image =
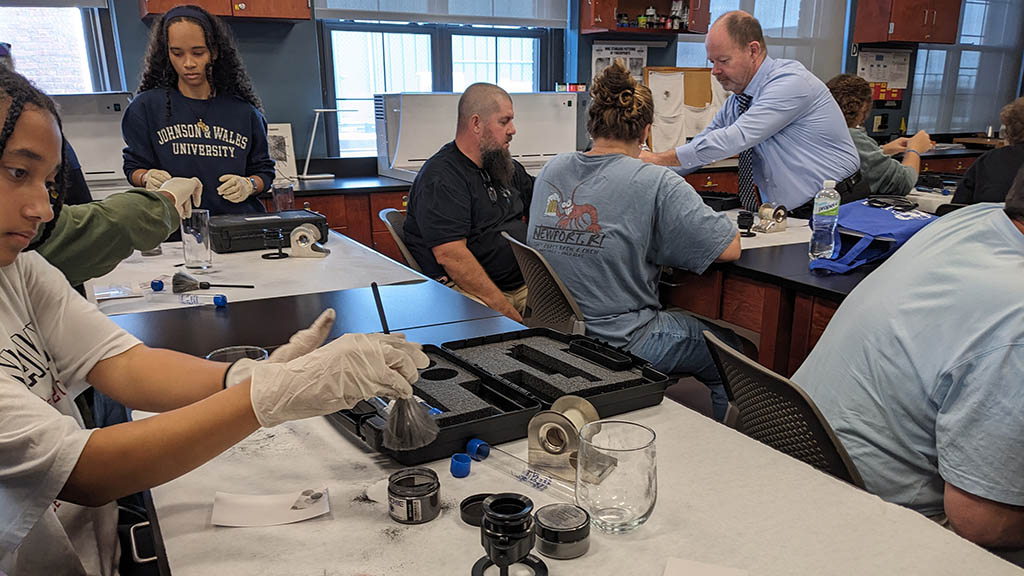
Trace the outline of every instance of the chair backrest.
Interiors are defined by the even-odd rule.
[[[583,315],[574,298],[549,264],[538,251],[516,240],[506,232],[502,232],[502,236],[509,241],[527,287],[527,297],[526,310],[523,316],[524,324],[530,327],[546,327],[570,334],[584,334]]]
[[[721,375],[730,403],[730,408],[735,408],[737,429],[746,435],[860,488],[864,488],[863,480],[846,451],[810,397],[793,382],[773,372],[733,349],[708,330],[703,333],[713,359]]]
[[[404,226],[406,218],[406,211],[388,208],[380,211],[378,216],[384,223],[398,247],[408,266],[412,268],[418,272],[422,272],[421,268],[412,255],[404,243]]]

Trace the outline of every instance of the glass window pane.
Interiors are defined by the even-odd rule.
[[[712,23],[723,14],[729,11],[740,9],[740,0],[711,0],[709,5],[710,7],[710,19]]]
[[[710,67],[709,63],[706,58],[706,50],[703,42],[689,42],[680,40],[677,44],[677,53],[676,66],[683,67]]]
[[[498,52],[497,69],[497,84],[509,92],[529,92],[540,89],[539,84],[539,70],[536,62],[540,43],[539,39],[533,38],[523,38],[497,37]]]
[[[497,83],[497,64],[496,51],[498,38],[494,36],[482,36],[452,35],[452,57],[453,91],[460,92],[470,85],[476,82]]]
[[[86,93],[94,90],[90,70],[81,10],[77,8],[22,8],[0,7],[0,40],[11,44],[17,71],[34,82],[37,87],[50,94]]]
[[[376,154],[376,137],[372,98],[375,93],[406,91],[428,92],[432,90],[431,39],[428,34],[370,32],[333,30],[331,35],[335,92],[336,96],[337,119],[341,156],[372,156]]]

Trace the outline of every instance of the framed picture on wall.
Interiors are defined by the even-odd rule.
[[[297,168],[290,122],[268,124],[268,140],[270,155],[275,161],[275,168],[276,174],[275,183],[294,181],[297,177]]]

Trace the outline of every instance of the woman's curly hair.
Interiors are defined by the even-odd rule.
[[[214,59],[205,72],[213,94],[231,94],[241,98],[262,112],[262,106],[239,54],[233,34],[223,21],[197,6],[186,6],[205,15],[207,22],[188,16],[162,17],[153,28],[147,49],[138,93],[155,88],[176,89],[178,85],[178,76],[170,62],[168,44],[168,30],[171,24],[182,21],[188,21],[200,27],[203,31],[207,47]],[[167,112],[170,118],[170,96],[168,91]]]
[[[34,250],[49,238],[56,223],[64,203],[68,185],[67,159],[63,152],[67,147],[63,135],[60,117],[53,101],[22,76],[4,67],[0,67],[0,106],[6,105],[7,108],[0,124],[0,156],[1,158],[18,121],[26,107],[35,107],[49,112],[58,124],[62,138],[62,151],[61,164],[56,175],[55,184],[50,193],[53,218],[44,225],[42,234],[27,249]]]
[[[862,122],[865,105],[872,101],[872,90],[868,82],[862,78],[851,74],[840,74],[829,80],[826,84],[844,115],[848,127],[855,127]]]
[[[613,65],[607,68],[595,79],[591,94],[592,98],[588,112],[589,116],[587,128],[592,138],[605,138],[623,141],[639,140],[642,136],[645,127],[653,122],[654,106],[651,92],[648,87],[637,83],[620,61],[616,61]]]
[[[1024,97],[1016,99],[1003,107],[1000,114],[1001,121],[1006,127],[1005,137],[1009,145],[1015,145],[1024,143]]]

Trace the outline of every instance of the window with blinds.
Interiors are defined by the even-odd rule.
[[[846,8],[846,3],[833,0],[710,0],[712,22],[726,12],[739,9],[754,15],[761,24],[766,40],[768,55],[774,58],[785,58],[799,61],[807,68],[824,81],[841,72]],[[703,35],[682,35],[677,44],[677,66],[706,67],[710,66],[706,58]]]
[[[964,0],[957,45],[923,44],[919,47],[913,79],[908,128],[912,131],[925,130],[931,133],[958,132],[981,132],[992,126],[994,131],[999,130],[999,110],[1016,97],[1021,75],[1021,56],[1024,51],[1024,4],[1017,0]]]

